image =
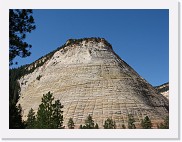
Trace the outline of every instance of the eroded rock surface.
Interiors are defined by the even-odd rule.
[[[64,48],[55,52],[51,59],[47,61],[41,66],[36,69],[30,74],[26,75],[19,80],[21,87],[21,96],[19,102],[23,109],[23,119],[26,120],[28,112],[32,107],[36,112],[41,101],[42,96],[49,91],[53,94],[55,99],[59,99],[64,106],[63,112],[64,120],[64,124],[67,128],[67,123],[70,117],[73,118],[76,128],[83,124],[87,116],[91,114],[95,122],[102,128],[104,122],[107,118],[111,118],[115,120],[117,128],[121,128],[122,124],[127,125],[128,114],[133,114],[136,121],[135,125],[139,125],[142,118],[147,115],[151,118],[152,122],[160,122],[168,113],[168,100],[160,94],[148,83],[135,72],[130,66],[117,56],[112,49],[102,41],[96,41],[92,40],[87,41],[83,41],[78,44],[70,44]],[[41,76],[39,80],[36,78],[40,75]]]
[[[169,83],[166,83],[159,86],[154,87],[156,88],[158,92],[168,99],[169,99]]]

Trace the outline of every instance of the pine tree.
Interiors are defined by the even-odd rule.
[[[85,125],[81,126],[83,125],[80,125],[80,129],[98,129],[94,127],[97,127],[98,124],[95,125],[91,115],[89,115],[85,121]]]
[[[31,108],[28,114],[28,118],[26,122],[27,127],[25,128],[30,129],[36,128],[35,127],[36,121],[35,114],[34,110]]]
[[[63,112],[61,109],[63,108],[63,105],[61,105],[60,100],[56,100],[54,104],[52,105],[53,107],[53,112],[52,116],[53,120],[52,119],[53,123],[53,126],[51,127],[56,128],[65,128],[61,126],[63,126],[63,114],[62,116]]]
[[[116,126],[115,121],[111,120],[113,119],[108,118],[105,122],[103,126],[105,130],[106,129],[116,129]]]
[[[36,127],[42,129],[49,129],[64,128],[62,127],[63,121],[63,115],[61,114],[64,112],[60,110],[63,108],[63,107],[58,99],[57,101],[56,99],[55,104],[52,103],[54,99],[53,94],[49,92],[47,94],[43,95],[42,102],[39,106],[37,114],[37,120]]]
[[[142,121],[141,124],[142,128],[147,129],[151,129],[152,128],[152,124],[151,121],[147,115]]]
[[[94,122],[91,115],[89,115],[85,121],[85,128],[90,129],[94,129]],[[83,125],[83,127],[84,127],[84,126]]]
[[[75,127],[74,122],[72,118],[69,118],[68,125],[69,130],[70,129],[74,129],[74,125]]]
[[[10,104],[9,109],[9,116],[10,114],[9,119],[9,128],[12,129],[24,129],[25,127],[24,122],[22,120],[22,109],[20,103],[17,107],[15,104]]]
[[[51,96],[53,95],[49,92],[48,93],[44,95],[43,93],[42,103],[39,106],[37,114],[37,127],[40,128],[45,129],[52,128],[52,124],[51,119],[52,119],[51,117],[53,112],[52,103],[52,101],[55,99]]]
[[[29,56],[30,56],[30,54],[29,50],[32,46],[23,40],[26,38],[26,34],[29,33],[31,33],[32,30],[35,30],[36,26],[34,24],[34,19],[32,15],[32,10],[28,9],[21,9],[23,10],[17,9],[10,9],[9,12],[9,64],[12,65],[13,63],[13,59],[17,56],[19,56],[23,58]]]
[[[129,114],[128,117],[128,128],[131,129],[136,129],[136,127],[134,123],[135,121],[133,115]]]

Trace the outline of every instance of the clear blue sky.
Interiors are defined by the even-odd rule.
[[[67,39],[73,38],[96,37],[103,37],[111,43],[115,52],[133,68],[145,79],[151,84],[155,86],[162,84],[169,81],[169,10],[161,10],[33,10],[33,15],[37,29],[31,33],[27,35],[26,41],[32,45],[31,56],[26,58],[16,58],[15,61],[18,61],[18,66],[31,63],[39,58],[44,55],[50,52],[65,43]],[[18,67],[14,65],[13,67]]]

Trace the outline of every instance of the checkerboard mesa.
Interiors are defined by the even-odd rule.
[[[61,47],[31,64],[25,67],[32,71],[19,79],[21,90],[20,94],[21,94],[18,104],[21,104],[23,111],[23,119],[26,120],[28,112],[32,107],[36,112],[41,101],[42,95],[50,91],[54,96],[55,100],[59,99],[64,106],[63,110],[64,124],[66,127],[70,118],[72,118],[77,129],[82,124],[83,124],[88,115],[91,115],[95,123],[99,124],[99,128],[103,128],[104,122],[109,118],[115,121],[116,125],[116,128],[122,128],[123,125],[128,126],[128,117],[131,113],[135,120],[135,125],[138,129],[142,120],[146,115],[151,119],[153,128],[156,128],[158,123],[162,122],[165,117],[169,115],[169,103],[167,99],[156,91],[156,89],[145,80],[113,51],[111,44],[102,38],[84,38],[82,39],[70,39]]]

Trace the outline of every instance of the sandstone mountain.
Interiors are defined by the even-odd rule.
[[[82,123],[83,125],[86,118],[89,114],[93,117],[94,122],[98,124],[102,129],[104,122],[107,118],[111,118],[116,121],[117,128],[121,128],[123,123],[127,127],[128,114],[133,114],[136,121],[135,124],[138,128],[141,120],[147,115],[151,118],[154,127],[156,127],[156,123],[162,121],[168,114],[169,103],[167,99],[159,93],[145,80],[114,52],[111,45],[103,38],[84,38],[86,39],[72,40],[68,40],[64,47],[60,48],[51,54],[48,59],[46,56],[36,61],[37,64],[33,64],[37,67],[30,73],[25,75],[19,79],[21,90],[20,94],[21,94],[18,104],[21,104],[23,111],[23,119],[26,120],[28,112],[32,107],[36,112],[41,101],[42,96],[48,92],[53,93],[55,99],[59,99],[64,106],[63,112],[64,120],[64,125],[67,126],[68,118],[73,118],[77,129]],[[29,70],[33,68],[32,64],[27,67]],[[37,66],[41,62],[41,66]]]
[[[157,86],[155,87],[159,93],[166,97],[168,100],[169,98],[169,83],[164,83],[166,84],[163,84],[159,86]]]

